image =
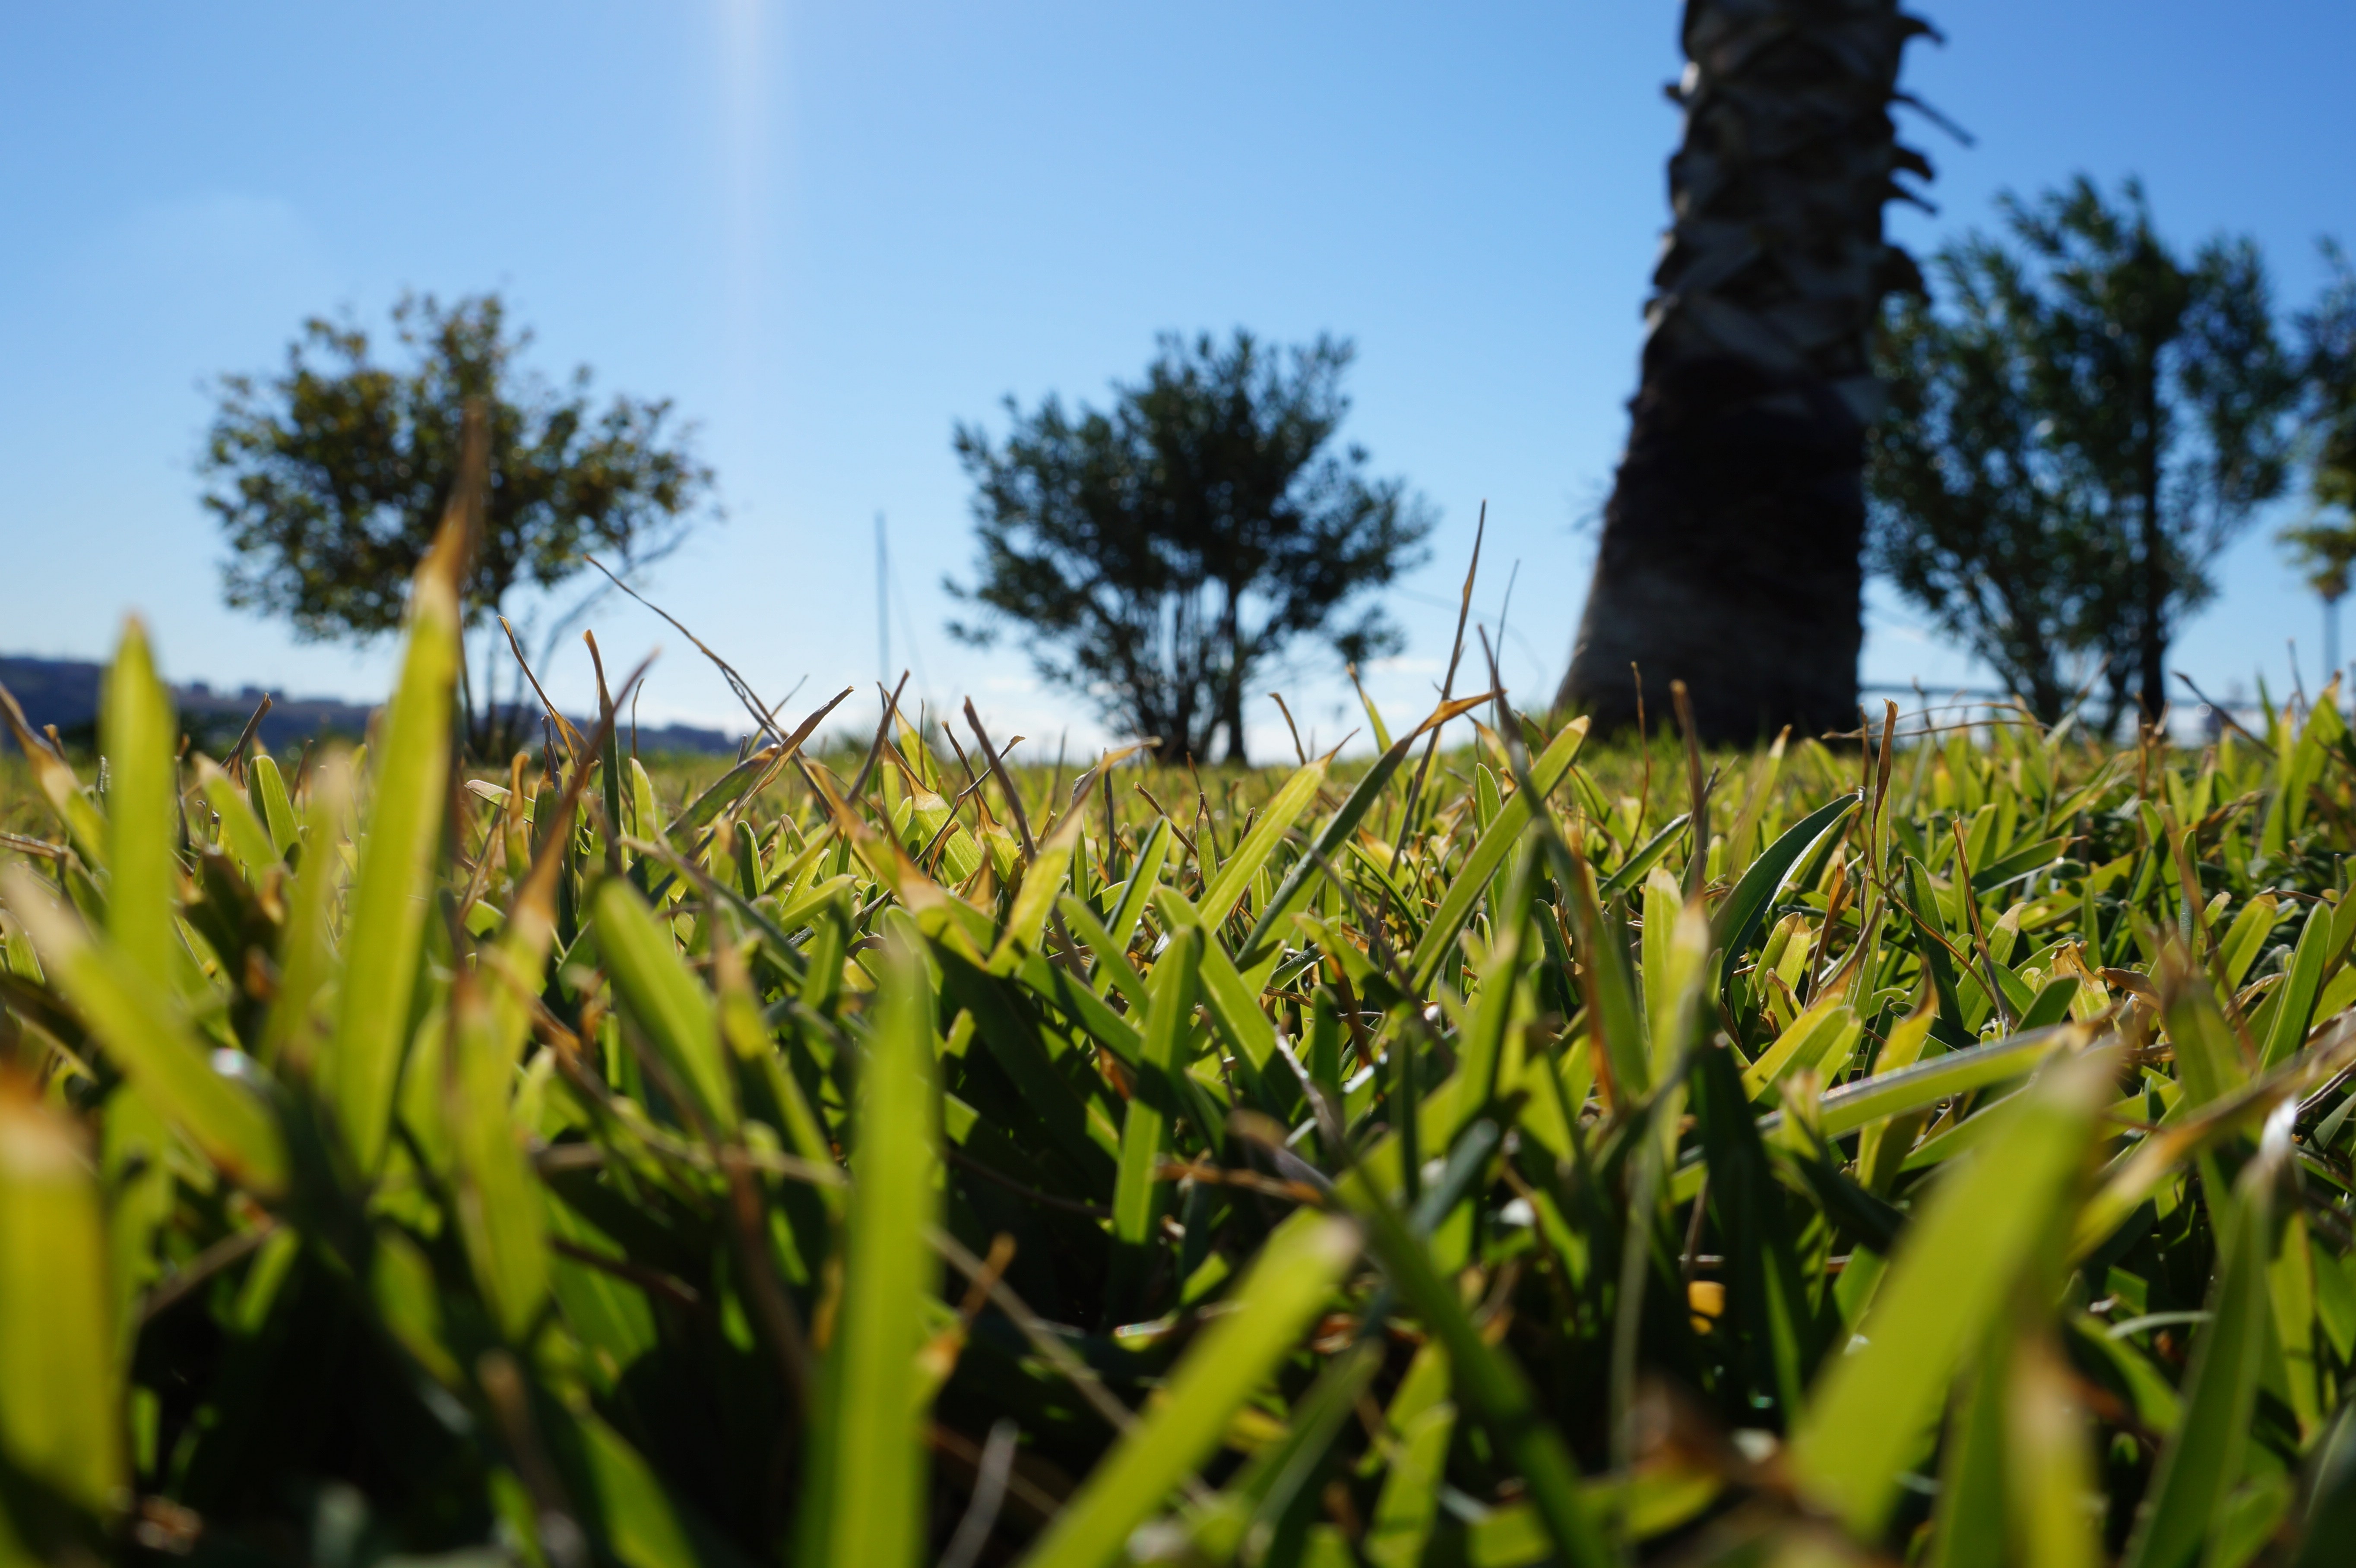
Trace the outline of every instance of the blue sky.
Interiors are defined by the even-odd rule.
[[[552,373],[588,361],[605,388],[670,397],[700,427],[728,516],[651,579],[649,589],[773,697],[807,675],[813,694],[875,675],[873,515],[887,513],[905,616],[891,641],[937,699],[965,694],[1029,734],[1095,739],[1091,715],[1032,684],[1024,658],[952,645],[939,578],[970,568],[967,489],[948,447],[954,421],[995,419],[1001,396],[1093,399],[1144,366],[1157,330],[1248,327],[1281,341],[1331,330],[1358,342],[1350,433],[1440,508],[1433,561],[1393,597],[1411,645],[1370,682],[1388,709],[1429,704],[1480,503],[1492,528],[1478,608],[1494,622],[1516,561],[1505,673],[1532,700],[1548,693],[1565,660],[1624,421],[1676,116],[1660,89],[1680,66],[1670,0],[1482,5],[777,3],[774,0],[169,6],[93,2],[0,13],[0,191],[8,219],[0,287],[0,650],[100,657],[126,609],[145,614],[176,677],[360,696],[382,688],[390,650],[308,645],[220,603],[220,544],[192,475],[212,375],[272,368],[304,315],[348,308],[372,324],[402,289],[506,292]],[[1950,41],[1912,49],[1907,84],[1977,135],[1970,149],[1910,118],[1938,168],[1937,217],[1900,210],[1892,228],[1918,250],[1988,218],[1997,190],[2141,173],[2165,230],[2186,245],[2220,228],[2259,237],[2287,306],[2313,294],[2317,235],[2356,237],[2356,164],[2345,154],[2344,66],[2356,56],[2356,7],[2314,1],[1924,0]],[[2296,635],[2313,677],[2319,612],[2281,563],[2266,521],[2224,560],[2220,598],[2186,633],[2176,661],[2220,688],[2284,669]],[[606,604],[589,622],[621,657],[664,645],[644,712],[726,721],[730,699],[680,638],[633,605]],[[1870,608],[1866,679],[1967,682],[1973,670],[1879,593]],[[1331,740],[1350,725],[1338,671],[1313,655],[1280,677],[1304,723]],[[561,700],[585,699],[587,664],[575,643],[548,672]]]

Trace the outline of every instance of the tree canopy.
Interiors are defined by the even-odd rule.
[[[2345,517],[2356,516],[2356,272],[2338,245],[2326,242],[2323,254],[2332,278],[2316,306],[2297,315],[2308,430],[2311,440],[2309,483],[2311,501]]]
[[[2032,201],[2001,200],[2010,243],[1976,233],[1940,251],[1931,271],[1941,299],[1898,301],[1890,311],[1879,355],[1891,405],[1872,433],[1869,473],[1876,563],[1945,631],[1972,647],[2049,717],[2066,698],[2065,666],[2104,661],[2114,721],[2132,698],[2153,719],[2167,703],[2165,652],[2184,613],[2208,598],[2216,554],[2285,484],[2297,375],[2276,336],[2267,275],[2254,241],[2222,236],[2180,257],[2156,234],[2141,187],[2129,180],[2115,201],[2083,177]]]
[[[2338,246],[2327,241],[2323,250],[2332,278],[2319,304],[2298,316],[2308,504],[2308,514],[2277,535],[2304,580],[2325,603],[2324,659],[2327,681],[2339,667],[2337,612],[2356,571],[2356,273]]]
[[[476,560],[465,591],[467,624],[484,625],[520,584],[552,589],[579,571],[593,550],[640,567],[671,551],[703,511],[713,474],[697,459],[668,401],[616,396],[597,407],[585,365],[554,386],[520,363],[532,335],[509,327],[502,300],[495,293],[443,303],[432,295],[405,294],[391,312],[399,362],[380,361],[368,332],[348,322],[308,319],[277,376],[226,375],[199,466],[208,486],[203,504],[219,518],[233,551],[223,571],[230,605],[287,618],[304,639],[364,641],[398,628],[410,582],[457,483],[464,409],[474,399],[487,409],[490,475]],[[492,705],[470,682],[478,740]]]
[[[1273,350],[1240,330],[1227,345],[1165,334],[1141,383],[1116,386],[1110,408],[1067,410],[1053,394],[1028,415],[1008,398],[1011,429],[1001,443],[978,425],[958,424],[953,445],[972,482],[980,555],[977,581],[946,586],[983,613],[949,628],[962,641],[987,646],[1009,625],[1020,626],[1039,675],[1051,685],[1083,695],[1111,722],[1156,740],[1163,758],[1207,757],[1222,731],[1228,760],[1245,759],[1243,709],[1252,677],[1301,638],[1314,638],[1354,663],[1400,646],[1399,632],[1364,595],[1419,562],[1433,514],[1400,480],[1370,478],[1364,448],[1333,444],[1350,404],[1341,386],[1354,347],[1323,336],[1305,347]]]

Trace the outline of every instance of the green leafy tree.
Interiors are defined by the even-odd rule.
[[[2072,656],[2097,638],[2120,566],[2095,502],[2072,469],[2045,449],[2023,309],[2032,303],[2015,259],[1984,240],[1973,239],[1939,252],[1930,269],[1945,298],[1943,309],[1916,295],[1892,302],[1878,352],[1890,402],[1869,436],[1869,459],[1878,527],[1871,537],[1875,565],[1946,635],[1971,649],[2049,721],[2068,704]]]
[[[531,334],[510,329],[498,294],[465,297],[445,305],[432,295],[405,294],[391,313],[400,362],[380,362],[368,334],[354,324],[308,319],[278,376],[227,375],[198,467],[208,485],[203,503],[220,520],[233,552],[223,571],[230,605],[288,619],[303,639],[365,642],[398,629],[410,583],[457,484],[464,408],[478,398],[487,409],[490,475],[474,564],[464,592],[467,627],[487,630],[517,588],[554,589],[582,570],[590,552],[610,553],[622,569],[646,566],[674,550],[704,511],[713,475],[695,456],[667,400],[617,397],[597,407],[586,366],[554,386],[519,363]],[[505,712],[470,669],[466,685],[470,740],[482,750],[504,741]]]
[[[1875,556],[1902,592],[2043,705],[2053,699],[2051,674],[2062,653],[2087,653],[2105,659],[2112,723],[2133,703],[2155,719],[2167,703],[2166,652],[2182,618],[2213,592],[2209,570],[2220,551],[2285,485],[2297,375],[2275,332],[2265,267],[2253,240],[2219,237],[2182,258],[2156,234],[2140,185],[2130,179],[2115,202],[2083,176],[2031,202],[2002,198],[2011,245],[1976,235],[1944,250],[1934,269],[1951,300],[1894,312],[1879,358],[1892,404],[1871,444]]]
[[[2356,274],[2337,245],[2327,242],[2324,254],[2334,276],[2319,305],[2298,316],[2305,400],[2303,432],[2308,451],[2308,517],[2277,536],[2324,606],[2324,658],[2328,677],[2340,667],[2338,609],[2356,568]]]
[[[1042,679],[1090,699],[1108,720],[1156,740],[1163,758],[1209,757],[1215,734],[1224,731],[1227,760],[1245,760],[1243,707],[1253,675],[1301,638],[1321,639],[1345,660],[1361,661],[1401,645],[1400,633],[1363,596],[1419,562],[1432,514],[1400,481],[1370,479],[1364,448],[1333,444],[1350,406],[1341,384],[1355,350],[1327,336],[1289,351],[1270,350],[1240,330],[1229,345],[1165,336],[1142,383],[1117,387],[1110,409],[1068,411],[1052,394],[1030,415],[1007,400],[1012,429],[1001,444],[979,426],[959,424],[953,444],[972,482],[980,553],[977,582],[946,586],[984,613],[949,628],[961,641],[988,646],[1009,624],[1021,626]]]

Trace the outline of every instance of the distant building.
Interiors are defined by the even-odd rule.
[[[95,738],[103,667],[92,662],[0,656],[0,684],[14,696],[36,731],[52,725],[69,743],[90,744]],[[324,698],[290,698],[272,691],[273,707],[261,724],[260,741],[273,752],[331,734],[357,740],[365,734],[375,707]],[[198,682],[172,688],[181,726],[202,745],[223,748],[232,745],[266,693],[250,684],[235,692],[216,692],[207,683]],[[641,752],[728,753],[737,750],[739,738],[714,729],[672,724],[637,727],[635,742]],[[0,748],[13,749],[13,742],[0,724]],[[572,720],[585,732],[594,725],[577,716]]]

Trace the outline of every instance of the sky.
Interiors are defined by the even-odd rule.
[[[718,475],[719,517],[642,584],[773,700],[805,681],[787,711],[878,674],[876,517],[886,518],[893,587],[889,656],[937,706],[970,694],[995,726],[1081,751],[1104,736],[1085,702],[1039,687],[1018,645],[981,653],[949,640],[944,576],[972,580],[970,490],[949,446],[958,420],[1005,429],[1001,399],[1098,401],[1144,368],[1159,332],[1249,329],[1280,344],[1332,332],[1357,344],[1347,433],[1439,509],[1430,561],[1389,595],[1408,646],[1367,677],[1394,723],[1432,702],[1481,507],[1489,526],[1475,603],[1519,699],[1542,705],[1565,666],[1626,420],[1678,117],[1661,89],[1681,68],[1672,0],[1411,5],[712,0],[164,5],[93,1],[0,14],[0,652],[103,658],[126,612],[145,617],[172,678],[366,699],[385,689],[393,650],[312,644],[221,603],[222,541],[194,471],[219,375],[274,369],[306,315],[344,314],[377,328],[402,291],[502,292],[552,377],[586,362],[605,390],[672,399]],[[2356,237],[2356,163],[2344,153],[2344,62],[2356,56],[2356,8],[2326,1],[1922,0],[1947,41],[1912,46],[1903,84],[1973,134],[1970,146],[1902,111],[1904,134],[1936,164],[1933,213],[1893,208],[1892,235],[1919,252],[1990,219],[1997,192],[2140,174],[2164,232],[2184,247],[2222,229],[2262,242],[2286,312],[2319,287],[2319,236]],[[2188,626],[2172,660],[2217,690],[2286,680],[2293,636],[2312,683],[2321,613],[2270,539],[2289,505],[2259,521],[2219,565],[2220,596]],[[624,663],[660,646],[643,716],[737,724],[727,688],[680,635],[634,604],[609,599],[584,621]],[[1979,685],[1989,677],[1876,588],[1860,676],[1876,684]],[[1340,668],[1312,649],[1271,676],[1307,731],[1330,744],[1359,721]],[[586,652],[566,642],[542,673],[561,703],[593,701]],[[1272,704],[1258,704],[1255,752],[1290,751]]]

